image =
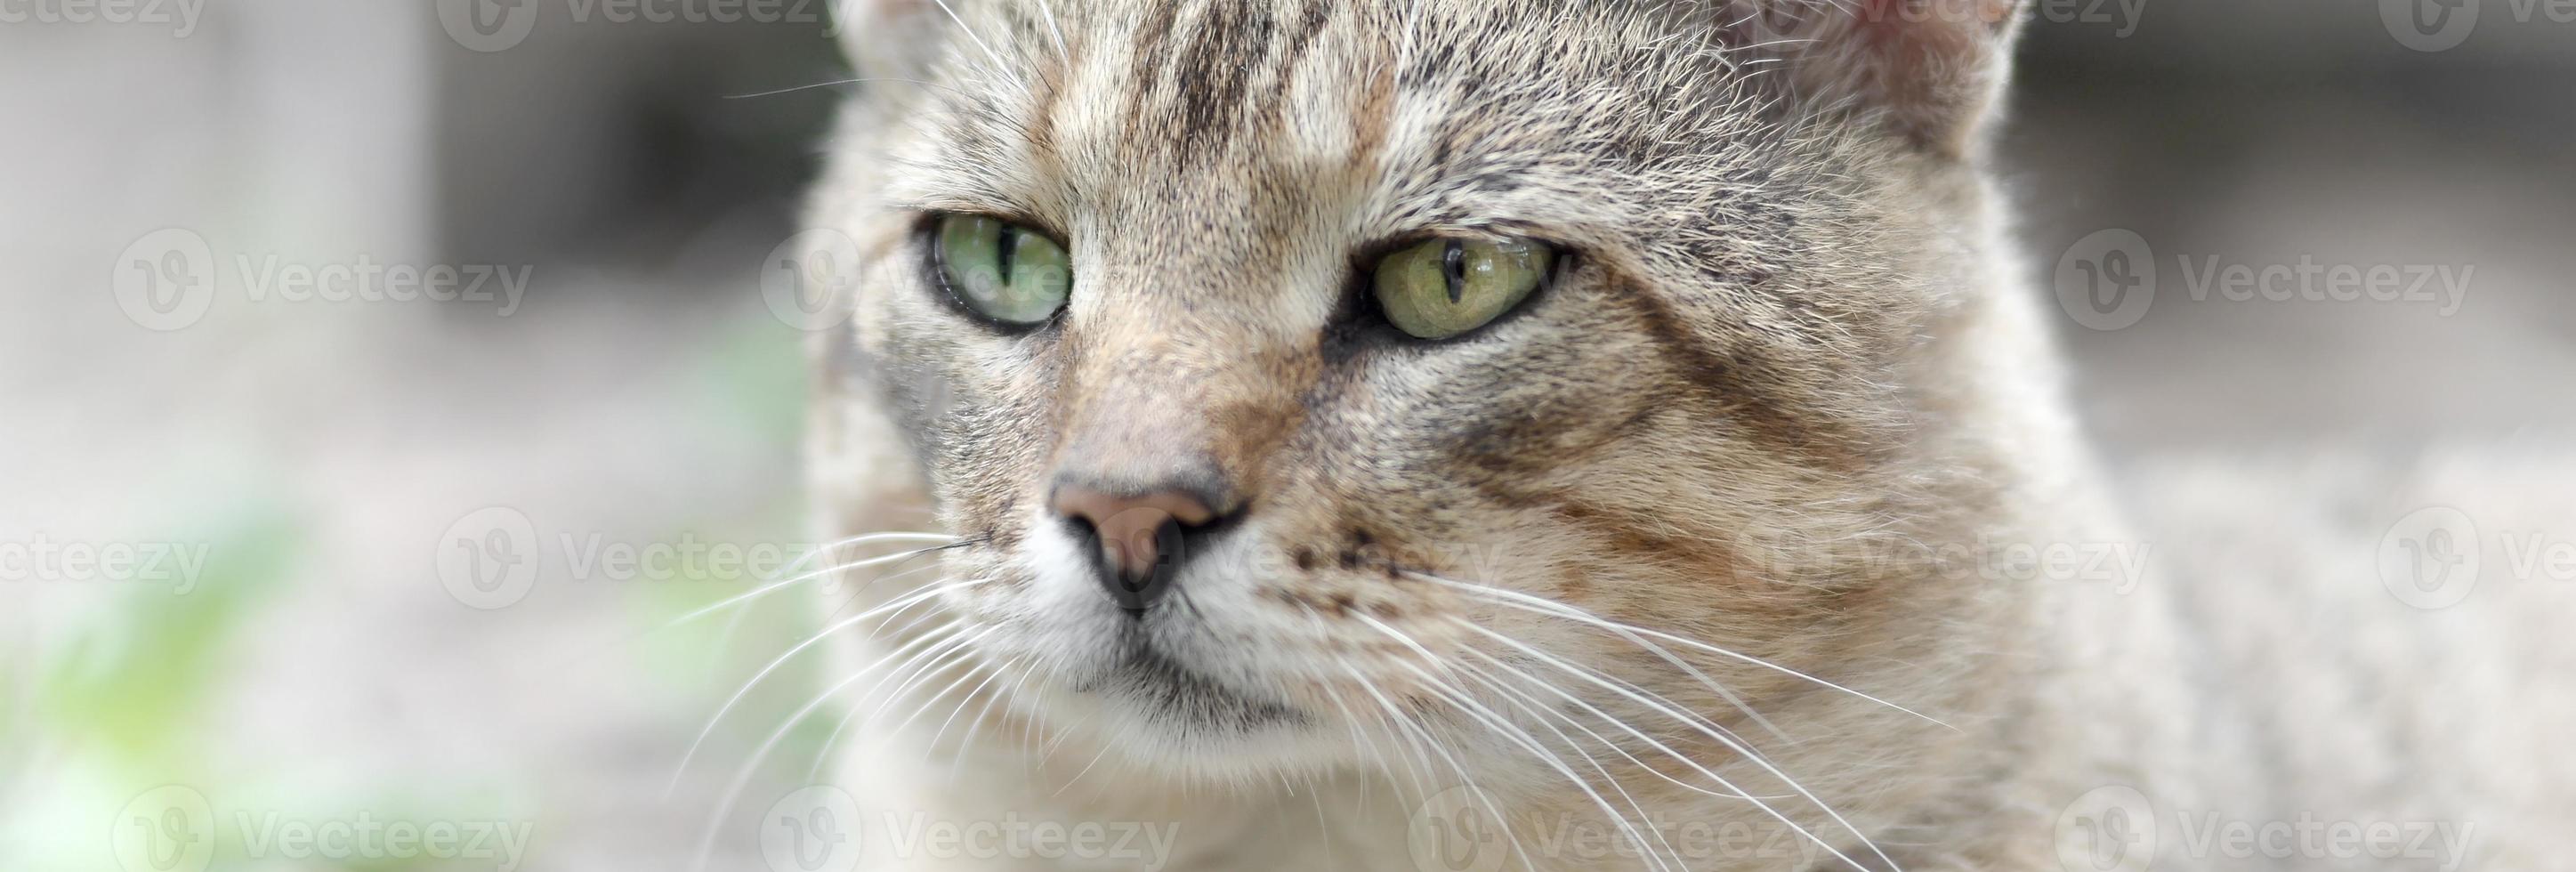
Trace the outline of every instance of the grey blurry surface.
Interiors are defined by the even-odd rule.
[[[0,25],[0,250],[0,535],[26,540],[228,545],[230,525],[279,518],[292,551],[240,618],[200,652],[220,665],[183,679],[200,693],[156,745],[125,761],[40,712],[52,675],[110,645],[147,646],[124,612],[165,592],[38,579],[0,583],[0,691],[0,850],[29,852],[13,869],[102,869],[106,822],[142,787],[189,784],[220,810],[260,809],[327,821],[353,807],[436,809],[411,815],[531,823],[528,869],[684,869],[734,771],[811,690],[795,670],[763,686],[665,799],[665,781],[709,713],[816,618],[783,601],[731,630],[636,636],[741,585],[579,579],[574,554],[539,553],[535,592],[504,609],[473,609],[442,585],[434,555],[443,532],[486,506],[521,511],[545,539],[664,543],[687,530],[732,543],[796,542],[796,333],[763,307],[758,271],[787,234],[837,87],[785,91],[843,77],[819,22],[651,23],[565,2],[530,2],[531,30],[500,48],[442,26],[436,4],[270,0],[207,7],[191,31],[147,21]],[[2112,331],[2061,320],[2088,420],[2117,466],[2151,466],[2171,456],[2408,456],[2429,446],[2559,445],[2576,420],[2576,146],[2576,26],[2488,1],[2473,33],[2440,52],[2409,44],[2370,2],[2060,2],[2030,34],[2014,120],[2001,143],[2031,256],[2031,293],[2050,294],[2063,255],[2100,230],[2130,230],[2151,249],[2158,279],[2143,317]],[[264,265],[360,262],[525,269],[523,301],[349,303],[248,299]],[[2193,299],[2191,264],[2260,269],[2303,261],[2468,275],[2455,312],[2422,302]],[[112,288],[130,246],[168,227],[201,236],[219,264],[213,305],[181,330],[149,331],[119,307]],[[734,822],[801,781],[807,761],[788,753],[756,772]],[[721,859],[757,864],[746,828],[728,824],[714,838]],[[241,868],[338,868],[271,853]]]

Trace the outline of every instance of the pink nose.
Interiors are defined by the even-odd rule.
[[[1056,488],[1051,506],[1058,515],[1088,526],[1098,539],[1103,566],[1109,571],[1103,581],[1122,606],[1139,612],[1161,596],[1169,586],[1168,571],[1157,571],[1179,556],[1168,552],[1180,546],[1179,528],[1203,526],[1216,519],[1216,513],[1199,498],[1178,490],[1163,490],[1128,496],[1068,483]]]

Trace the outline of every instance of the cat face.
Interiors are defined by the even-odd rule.
[[[878,4],[854,21],[868,94],[852,109],[816,212],[861,258],[843,326],[822,335],[826,455],[879,430],[902,441],[903,463],[817,473],[901,481],[849,489],[850,519],[915,498],[963,542],[942,554],[935,603],[961,651],[1025,681],[1013,704],[1104,732],[1143,764],[1239,775],[1297,767],[1396,764],[1375,749],[1482,734],[1545,709],[1651,721],[1666,704],[1727,729],[1814,702],[1819,685],[1790,674],[1923,654],[1928,630],[1975,595],[1926,575],[1907,547],[1969,540],[1993,514],[2007,461],[1976,420],[1980,359],[1942,340],[1981,320],[1994,284],[1981,187],[1963,156],[2008,18],[1845,21],[1846,10],[1651,3],[1552,4],[1314,0],[959,2]],[[1677,745],[1720,741],[1667,724],[1656,731]]]

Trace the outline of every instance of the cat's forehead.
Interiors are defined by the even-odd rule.
[[[1576,4],[1385,0],[992,0],[938,68],[912,154],[909,197],[920,205],[1046,211],[1050,200],[1081,192],[1083,209],[1148,210],[1184,186],[1214,209],[1293,209],[1304,200],[1337,199],[1345,212],[1358,201],[1417,225],[1508,222],[1518,215],[1574,216],[1604,207],[1603,187],[1634,176],[1647,156],[1680,140],[1670,129],[1677,115],[1692,115],[1694,125],[1730,123],[1708,66],[1675,58],[1705,48],[1639,17]],[[1688,140],[1701,153],[1734,140],[1704,131]]]

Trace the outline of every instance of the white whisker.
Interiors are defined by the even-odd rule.
[[[1618,812],[1582,777],[1563,761],[1562,756],[1546,748],[1524,729],[1515,725],[1460,690],[1450,688],[1440,679],[1424,669],[1399,660],[1397,664],[1421,678],[1427,687],[1500,735],[1525,749],[1570,781],[1618,825],[1624,835],[1642,851],[1652,851],[1626,815]],[[1354,612],[1354,617],[1412,649],[1436,667],[1443,661],[1409,636],[1369,616]],[[1665,865],[1664,859],[1650,854],[1660,868]]]
[[[1590,671],[1471,622],[1457,619],[1457,624],[1508,645],[1534,658],[1610,690],[1677,720],[1726,746],[1745,759],[1781,781],[1856,837],[1891,868],[1898,868],[1863,832],[1794,779],[1736,740],[1703,725],[1700,718],[1656,702],[1599,677]],[[1848,864],[1863,866],[1765,803],[1755,802],[1766,811]],[[1701,767],[1703,773],[1715,778],[1715,774]]]
[[[1784,674],[1899,711],[1946,728],[1957,729],[1942,721],[1872,695],[1775,663],[1696,640],[1613,620],[1563,603],[1495,587],[1417,572],[1407,574],[1473,593],[1495,597],[1500,602],[1599,626],[1606,629],[1660,639]]]
[[[1493,802],[1490,795],[1467,772],[1467,768],[1418,725],[1402,715],[1402,710],[1381,692],[1345,658],[1334,655],[1344,668],[1379,704],[1401,727],[1414,734],[1417,740],[1447,763],[1459,777],[1462,784],[1475,793],[1502,829],[1525,871],[1536,872],[1529,853],[1512,829],[1508,818]]]
[[[805,717],[874,670],[874,665],[853,673],[795,712],[757,748],[753,755],[738,772],[723,794],[717,807],[708,820],[695,861],[692,866],[693,872],[703,872],[713,851],[715,835],[725,815],[729,813],[757,770],[759,764]]]
[[[675,792],[688,764],[722,718],[765,678],[799,653],[831,637],[840,631],[888,611],[898,611],[952,589],[971,586],[967,584],[948,583],[929,586],[913,594],[826,627],[821,632],[791,648],[760,670],[722,705],[698,734],[680,760],[666,788],[665,798]]]
[[[949,544],[861,560],[856,562],[819,569],[786,580],[769,583],[752,591],[703,607],[666,623],[658,629],[668,629],[696,620],[714,612],[798,583],[833,573],[875,566],[920,556],[955,546],[960,538],[943,534],[883,533],[818,547],[777,574],[793,571],[816,555],[832,549],[868,542],[907,538],[913,541],[941,541]]]

